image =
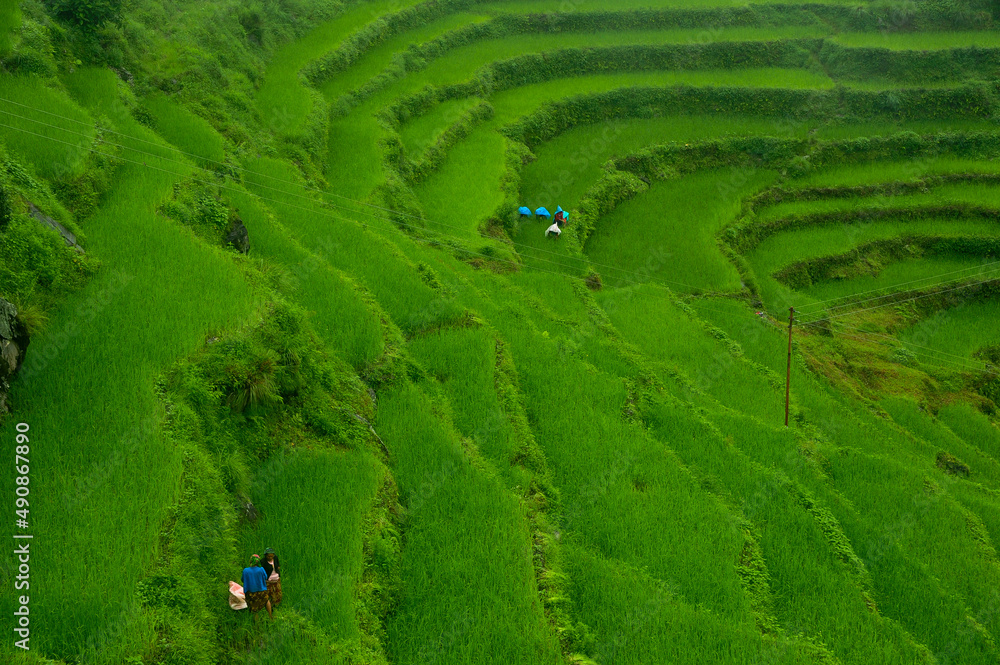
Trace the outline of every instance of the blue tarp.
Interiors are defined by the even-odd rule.
[[[540,217],[549,217],[551,216],[549,212],[546,208],[542,207],[539,207],[535,212],[536,215]]]
[[[522,215],[526,215],[530,216],[532,213],[531,214],[531,209],[525,206],[523,206],[519,208],[519,213]]]
[[[560,213],[558,212],[563,212],[562,208],[559,206],[557,206],[556,214]]]

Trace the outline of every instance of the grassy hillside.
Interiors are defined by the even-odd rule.
[[[0,296],[15,306],[32,339],[0,423],[5,442],[28,430],[23,466],[0,483],[16,510],[9,533],[31,536],[30,587],[0,596],[0,612],[11,618],[28,593],[30,641],[0,645],[3,662],[61,664],[462,663],[604,665],[662,663],[996,663],[1000,654],[1000,347],[999,104],[1000,44],[989,3],[748,3],[628,1],[333,0],[63,3],[29,0],[0,7]],[[281,557],[284,599],[271,620],[228,608],[228,584],[266,546]],[[518,215],[519,206],[570,212],[559,239],[544,236],[551,221]],[[26,573],[10,555],[0,561],[0,582],[10,590]]]

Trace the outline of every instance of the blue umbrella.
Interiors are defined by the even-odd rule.
[[[535,214],[539,217],[549,217],[551,216],[549,212],[546,208],[542,207],[539,207],[535,212]]]
[[[525,216],[529,216],[533,213],[531,213],[531,209],[525,206],[520,206],[519,211],[520,215]]]

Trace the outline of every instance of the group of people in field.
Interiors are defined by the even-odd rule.
[[[262,609],[267,608],[269,617],[273,619],[273,609],[281,603],[282,595],[279,560],[272,548],[268,547],[264,551],[264,558],[257,554],[251,554],[248,566],[243,569],[241,578],[242,586],[234,582],[230,581],[230,606],[235,610],[249,609],[254,615]]]
[[[569,214],[560,207],[562,206],[557,206],[557,210],[553,218],[553,223],[545,230],[545,237],[551,237],[558,238],[569,219]],[[532,213],[531,209],[526,206],[521,206],[518,210],[522,219],[534,216],[540,219],[549,219],[550,215],[549,211],[544,207],[540,207]]]

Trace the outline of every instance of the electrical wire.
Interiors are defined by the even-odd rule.
[[[889,286],[822,301],[814,302],[804,306],[802,313],[806,316],[814,315],[819,312],[805,311],[828,302],[850,299],[850,302],[837,306],[824,309],[828,312],[859,304],[892,296],[898,294],[898,290],[894,293],[859,301],[855,299],[861,296],[890,289],[896,289],[913,284],[963,272],[984,270],[991,266],[1000,266],[1000,261],[995,261],[976,266],[934,275]],[[934,284],[927,285],[919,288],[932,288],[964,279],[970,277],[966,275]],[[797,314],[800,309],[796,309]]]
[[[965,362],[961,363],[943,358],[931,358],[929,363],[927,359],[920,359],[921,363],[933,366],[942,369],[950,371],[956,371],[956,369],[968,372],[979,372],[988,374],[994,376],[1000,376],[997,372],[981,367],[971,367]],[[862,332],[860,336],[853,334],[841,333],[842,337],[862,342],[877,343],[882,343],[877,340],[873,339]],[[975,362],[970,359],[963,359],[969,362]],[[899,340],[895,340],[902,344],[906,344]]]
[[[910,347],[927,352],[934,353],[948,357],[946,358],[934,358],[943,362],[949,362],[949,358],[953,358],[964,363],[978,363],[974,359],[915,344],[890,335],[868,331],[856,327],[848,326],[840,322],[835,323],[843,329],[854,331],[872,338],[877,337],[906,347]],[[968,367],[970,370],[981,371],[991,374],[998,374],[988,369]],[[802,327],[816,327],[820,324],[806,324]]]
[[[182,151],[171,146],[171,149],[180,154],[215,164],[272,180],[323,196],[330,196],[363,207],[372,208],[390,214],[433,224],[437,226],[462,231],[467,229],[404,212],[349,198],[329,191],[282,179],[239,166],[228,164]],[[214,174],[212,170],[204,167],[175,160],[127,145],[106,141],[109,145],[182,165],[186,168],[194,168]],[[390,217],[343,207],[328,201],[324,203],[337,209],[356,214],[363,214],[379,220],[397,223],[412,229],[427,230],[422,226],[415,226]],[[0,109],[1,112],[17,118],[88,139],[93,138],[88,135]],[[0,97],[0,102],[6,102],[61,119],[90,127],[88,123],[16,102]],[[564,254],[511,240],[510,245],[533,252],[565,258]],[[587,260],[590,266],[607,269],[629,277],[634,275],[633,271],[618,267]],[[315,199],[308,196],[257,183],[259,187],[316,203]],[[103,131],[154,146],[163,147],[158,143],[112,130],[103,128]],[[573,266],[539,256],[525,255],[529,258],[554,264],[569,270],[574,270]],[[699,290],[698,286],[662,278],[663,282],[693,290]],[[435,231],[437,235],[463,242],[462,237]],[[4,125],[9,128],[19,130],[20,128]],[[44,138],[55,139],[35,134]]]
[[[315,209],[262,196],[247,189],[241,190],[218,183],[150,165],[146,163],[114,155],[91,148],[86,149],[100,155],[157,170],[181,178],[190,177],[193,181],[237,193],[245,192],[263,201],[293,208],[314,214],[319,214],[335,220],[364,225],[364,222],[337,215],[324,208]],[[521,267],[516,261],[466,249],[462,250],[468,253],[488,260],[504,262],[516,267]],[[0,127],[10,129],[68,145],[74,144],[6,124],[0,123]],[[538,257],[528,257],[534,260],[552,264],[568,270],[573,270],[574,266]],[[151,153],[142,153],[158,160],[180,164],[191,169],[196,167]],[[584,279],[570,274],[536,267],[531,269],[556,275],[562,275],[583,281]],[[397,223],[413,230],[427,230],[397,220]],[[461,240],[463,239],[445,234],[436,234],[442,237]],[[312,203],[323,205],[319,202],[309,199]],[[294,194],[276,190],[280,193]]]
[[[803,321],[802,324],[813,323],[820,321],[827,321],[835,319],[893,306],[896,306],[910,302],[914,302],[921,299],[935,296],[961,289],[973,287],[996,281],[1000,278],[1000,272],[986,279],[969,282],[947,289],[934,291],[885,304],[844,312],[830,316],[824,316],[808,321]]]
[[[192,177],[195,181],[229,191],[249,194],[258,200],[299,209],[313,214],[318,213],[335,220],[363,225],[359,220],[338,216],[322,208],[318,210],[263,196],[247,189],[238,189],[214,182]],[[417,219],[421,218],[346,197],[291,181],[288,181],[242,167],[236,166],[235,168],[250,175],[255,175],[296,187],[303,190],[329,195],[360,205]],[[131,146],[110,142],[104,142],[109,145],[141,154],[158,160],[180,165],[189,170],[193,169],[214,174],[210,169],[146,151]],[[969,284],[964,284],[946,291],[938,291],[902,301],[896,301],[887,305],[871,307],[823,318],[828,320],[839,317],[903,303],[961,288],[964,288],[987,282],[981,281]],[[179,178],[191,176],[104,152],[88,146],[85,150],[101,155],[160,171]],[[8,115],[73,135],[92,140],[91,136],[0,109],[0,111]],[[10,103],[31,110],[89,127],[93,126],[88,123],[9,100],[0,97],[0,102]],[[321,202],[307,196],[257,183],[257,186],[291,197],[302,198],[315,205],[331,205],[338,209],[345,209],[327,202]],[[2,127],[59,143],[79,148],[79,145],[34,132],[26,129],[0,123]],[[124,137],[129,140],[148,144],[156,147],[165,148],[162,144],[108,129],[102,127],[102,131]],[[355,210],[349,210],[357,214],[368,214],[377,219],[392,222],[413,230],[427,230],[422,227],[416,227],[405,222]],[[467,250],[471,254],[488,260],[506,263],[516,268],[522,266],[512,260]],[[185,152],[169,145],[169,149],[173,152],[230,168],[234,166]],[[530,269],[536,271],[585,282],[585,279],[566,273],[549,270],[535,266]],[[552,264],[567,270],[573,270],[577,267],[531,255],[526,258]],[[587,261],[591,265],[606,268],[631,276],[632,272],[618,267]],[[798,326],[805,327],[817,325],[821,318],[811,321],[798,321]],[[897,294],[888,294],[880,297],[849,303],[854,305],[890,297]],[[517,246],[524,247],[533,251],[546,251],[521,243],[511,243]],[[661,281],[694,289],[693,285],[667,280]],[[701,306],[702,310],[725,315],[726,312]],[[462,240],[462,238],[443,233],[436,233],[441,237]],[[809,305],[813,306],[826,302],[831,302],[839,299],[832,299]],[[1000,265],[1000,261],[985,265]],[[839,309],[850,305],[843,305],[831,309]],[[933,278],[929,277],[922,280],[914,280],[913,283]],[[440,224],[448,228],[461,228]],[[555,252],[545,252],[551,254],[562,256]]]

